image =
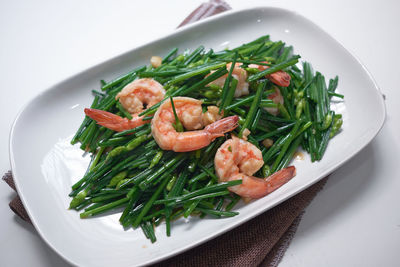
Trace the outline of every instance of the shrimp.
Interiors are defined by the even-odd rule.
[[[232,139],[225,141],[217,151],[215,157],[214,162],[216,173],[219,178],[219,182],[223,182],[242,179],[242,184],[229,187],[229,190],[241,196],[241,197],[254,199],[261,198],[277,189],[295,176],[296,170],[294,166],[291,166],[281,170],[263,179],[251,176],[262,167],[264,163],[261,151],[255,146],[249,142],[245,141],[232,135]]]
[[[247,81],[246,82],[247,76],[247,72],[243,69],[239,67],[243,64],[241,63],[236,63],[234,68],[232,74],[233,77],[238,80],[238,82],[234,95],[235,97],[239,97],[243,95],[248,95],[249,93],[249,85]],[[228,77],[228,73],[211,82],[210,84],[214,84],[223,87],[226,79]],[[230,70],[232,63],[226,64],[227,70]]]
[[[84,111],[86,115],[96,121],[100,125],[112,130],[120,132],[134,128],[150,122],[150,120],[142,120],[143,116],[138,116],[138,114],[133,114],[131,120],[127,119],[106,111],[95,109],[85,108]]]
[[[209,106],[208,105],[207,110],[202,116],[203,116],[203,125],[206,126],[222,118],[224,113],[223,111],[219,112],[219,108],[216,106]]]
[[[233,77],[238,80],[238,84],[236,88],[234,96],[238,97],[249,94],[249,83],[245,80],[247,80],[247,73],[244,69],[239,67],[243,64],[241,63],[236,63],[232,73]],[[276,72],[265,76],[265,77],[278,86],[287,87],[289,86],[291,78],[289,74],[284,71],[280,70]],[[223,86],[228,75],[227,73],[219,78],[209,84],[214,84],[223,87]],[[250,64],[249,67],[252,68],[256,68],[262,71],[270,67],[263,65]],[[226,64],[227,70],[230,70],[232,63]],[[265,61],[264,63],[269,63]]]
[[[289,74],[282,70],[279,70],[279,71],[266,75],[266,78],[270,80],[270,81],[279,86],[286,87],[287,87],[291,84],[290,83],[291,78]],[[265,70],[270,67],[263,65],[250,64],[249,67],[250,68],[257,68],[261,71]],[[266,61],[262,63],[269,63]]]
[[[153,79],[149,78],[142,78],[144,79],[139,79],[132,82],[127,85],[116,95],[116,99],[119,100],[122,105],[129,113],[134,114],[142,112],[145,104],[147,109],[148,108],[157,103],[161,101],[164,97],[165,91],[162,85]]]
[[[148,108],[164,99],[165,91],[163,86],[153,79],[147,78],[136,80],[128,84],[116,95],[116,99],[120,101],[121,105],[132,115],[132,119],[123,118],[117,115],[102,110],[92,109],[85,109],[85,114],[97,122],[98,124],[115,131],[122,131],[131,129],[150,122],[150,120],[143,120],[143,117],[138,115],[140,113],[146,108]]]
[[[284,99],[279,89],[279,88],[274,86],[275,92],[267,96],[267,98],[272,100],[275,104],[279,104],[283,105],[284,103]],[[264,108],[265,110],[273,115],[277,116],[279,112],[278,108],[270,107],[271,108],[265,107]]]
[[[171,101],[167,100],[159,107],[151,122],[152,135],[159,146],[164,150],[172,150],[176,152],[184,152],[196,150],[206,146],[212,142],[216,138],[224,135],[224,133],[231,131],[238,126],[238,116],[231,116],[217,121],[206,126],[204,129],[200,130],[203,126],[202,109],[201,107],[202,101],[187,97],[174,97],[173,99],[176,112],[178,117],[185,129],[190,131],[182,132],[178,132],[174,129],[173,124],[175,120],[171,104]]]

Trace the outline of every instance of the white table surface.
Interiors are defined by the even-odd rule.
[[[400,147],[400,90],[398,80],[400,76],[400,29],[400,1],[351,1],[347,0],[325,1],[248,1],[230,0],[231,6],[236,9],[256,5],[280,6],[292,9],[312,20],[339,41],[365,64],[386,96],[387,118],[385,125],[377,137],[355,157],[332,174],[327,184],[307,209],[296,235],[279,266],[400,266],[400,176],[395,167],[398,163]],[[101,1],[95,0],[41,1],[17,0],[0,2],[0,60],[1,94],[0,169],[2,173],[10,169],[8,148],[9,130],[18,111],[33,97],[55,83],[81,70],[171,31],[182,21],[184,17],[203,1],[189,1]],[[36,233],[32,226],[21,220],[10,211],[7,203],[16,195],[5,183],[0,182],[0,266],[70,266],[47,246]]]

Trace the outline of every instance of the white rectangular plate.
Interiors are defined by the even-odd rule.
[[[254,8],[235,12],[229,12],[183,28],[167,36],[86,70],[54,86],[32,100],[18,116],[13,126],[10,141],[10,152],[12,169],[19,194],[39,234],[57,253],[73,264],[87,266],[128,266],[149,264],[171,256],[200,244],[241,224],[308,187],[337,168],[368,144],[381,128],[385,118],[385,109],[382,97],[369,73],[345,48],[317,26],[305,18],[291,11],[275,8]],[[295,53],[299,54],[327,77],[340,76],[338,92],[345,94],[345,101],[333,104],[335,109],[344,116],[343,131],[335,137],[329,145],[323,160],[312,164],[309,158],[294,162],[297,168],[297,176],[281,188],[266,197],[237,208],[241,215],[225,219],[181,220],[173,224],[172,237],[166,237],[164,224],[156,229],[157,243],[151,244],[140,230],[123,230],[118,221],[118,214],[81,220],[77,212],[68,210],[70,186],[83,175],[88,163],[88,157],[84,158],[78,147],[69,145],[69,140],[77,129],[83,117],[83,108],[90,105],[92,98],[90,90],[98,88],[100,79],[110,80],[140,65],[148,64],[151,55],[164,55],[175,46],[181,49],[194,48],[201,44],[216,51],[228,47],[234,47],[269,33],[272,40],[281,40],[294,47]]]

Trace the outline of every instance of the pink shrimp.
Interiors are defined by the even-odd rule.
[[[296,170],[294,166],[291,166],[281,170],[263,179],[251,176],[262,167],[264,163],[262,157],[262,153],[257,147],[250,143],[232,135],[232,139],[225,141],[217,151],[214,160],[215,169],[221,183],[222,182],[242,179],[242,184],[230,187],[227,189],[245,198],[258,199],[272,192],[280,187],[294,177]]]
[[[239,67],[243,64],[241,63],[236,63],[232,73],[232,75],[238,82],[234,95],[235,97],[239,97],[243,95],[248,95],[249,93],[249,85],[247,81],[246,82],[247,76],[247,72],[243,69]],[[210,84],[214,84],[223,87],[228,74],[225,74],[219,78],[210,83]],[[232,63],[230,63],[226,65],[227,70],[229,71],[231,67]]]
[[[127,119],[106,111],[95,109],[85,108],[84,111],[86,115],[96,121],[100,125],[112,130],[120,132],[131,129],[150,122],[150,120],[142,120],[143,117],[139,117],[137,114],[133,114],[131,120]]]
[[[172,150],[176,152],[184,152],[196,150],[206,146],[212,142],[216,138],[224,135],[224,133],[231,131],[237,127],[238,123],[238,116],[230,116],[207,125],[204,129],[200,130],[199,129],[203,128],[203,123],[201,101],[187,97],[174,97],[173,100],[177,115],[186,130],[190,130],[183,132],[177,132],[173,126],[175,119],[171,105],[171,101],[167,100],[159,107],[151,122],[152,134],[155,140],[160,147],[165,150]]]
[[[122,105],[133,117],[131,120],[119,116],[102,110],[92,109],[85,109],[85,114],[97,122],[98,124],[115,131],[122,131],[131,129],[150,122],[150,120],[142,121],[143,117],[138,115],[140,113],[146,108],[148,108],[162,100],[165,94],[163,86],[153,79],[147,78],[139,79],[132,82],[127,85],[116,95],[116,99],[119,100]]]
[[[278,71],[268,75],[265,77],[278,86],[287,87],[291,84],[290,83],[291,78],[289,74],[282,70],[280,70]],[[267,69],[270,66],[261,65],[251,64],[250,63],[249,68],[257,68],[262,71]],[[266,61],[262,63],[269,63]]]
[[[284,103],[284,99],[281,93],[279,88],[274,86],[275,92],[267,96],[267,98],[272,100],[275,104],[279,104],[283,105]],[[279,109],[278,108],[270,107],[271,108],[265,107],[264,109],[273,115],[278,115],[279,111]]]

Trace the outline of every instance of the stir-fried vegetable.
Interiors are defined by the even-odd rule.
[[[330,108],[331,97],[344,98],[335,92],[339,77],[329,80],[328,87],[323,74],[314,71],[309,63],[303,62],[301,71],[296,65],[300,57],[292,54],[293,48],[280,41],[272,42],[267,35],[235,48],[216,52],[200,46],[191,52],[187,50],[180,55],[176,47],[163,58],[153,58],[152,65],[138,68],[108,83],[101,81],[101,92],[93,90],[94,98],[91,108],[108,111],[130,120],[133,116],[116,99],[116,95],[128,84],[139,78],[151,78],[162,84],[166,92],[163,100],[139,114],[149,121],[163,102],[178,96],[186,96],[203,100],[203,112],[207,112],[207,106],[217,106],[221,116],[239,115],[239,126],[231,134],[246,138],[262,151],[264,165],[257,175],[265,177],[288,166],[299,146],[310,154],[313,162],[322,159],[330,139],[339,132],[343,119]],[[120,221],[124,227],[142,228],[144,235],[153,242],[157,240],[153,228],[165,220],[168,237],[171,232],[171,221],[183,216],[210,215],[218,218],[236,216],[237,212],[231,211],[241,197],[228,191],[228,187],[241,184],[241,180],[219,183],[214,170],[214,155],[226,137],[219,137],[206,147],[190,152],[179,153],[161,150],[151,135],[150,123],[119,132],[105,128],[86,116],[70,144],[80,143],[82,149],[91,153],[92,160],[85,175],[72,186],[70,209],[83,210],[80,216],[85,218],[105,213],[118,207],[123,210]],[[249,94],[235,98],[235,90],[241,81],[233,73],[236,65],[248,74]],[[271,75],[283,70],[291,77],[287,87],[278,86]],[[178,117],[171,101],[175,117],[174,129],[183,133],[184,128]],[[210,84],[225,75],[226,79],[221,86]],[[273,100],[278,89],[282,101]],[[226,63],[232,63],[228,69]]]

